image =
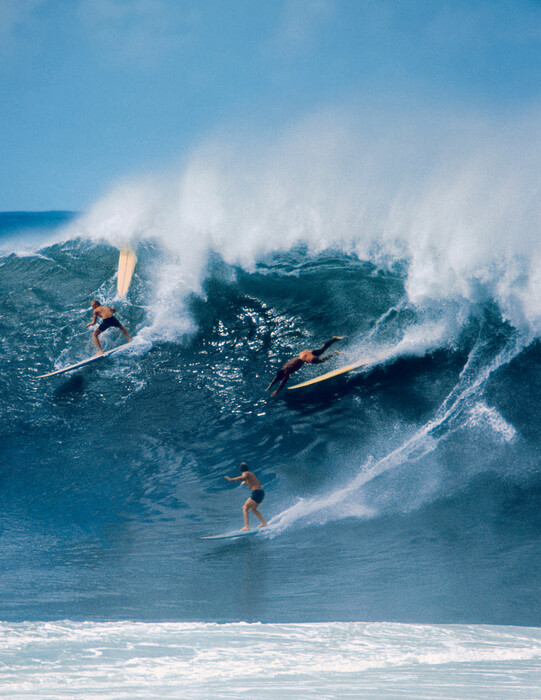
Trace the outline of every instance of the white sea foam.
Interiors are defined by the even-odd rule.
[[[158,241],[167,253],[152,282],[156,297],[155,310],[166,305],[168,311],[160,321],[161,329],[171,323],[170,335],[185,333],[191,326],[178,318],[187,314],[181,300],[192,291],[198,291],[205,275],[209,250],[219,253],[227,262],[250,268],[264,256],[304,244],[313,252],[337,248],[381,264],[400,258],[409,261],[406,285],[409,301],[418,307],[495,300],[506,318],[517,327],[536,334],[541,328],[541,208],[539,201],[541,141],[537,128],[538,114],[510,117],[499,122],[477,115],[433,119],[429,108],[422,117],[417,113],[391,117],[388,112],[333,110],[312,116],[279,133],[221,134],[204,143],[188,157],[180,172],[119,184],[71,228],[71,234],[105,239],[118,246],[150,239]]]
[[[406,435],[402,443],[377,460],[371,458],[356,469],[355,476],[343,485],[324,495],[300,499],[270,520],[271,533],[279,533],[294,525],[322,524],[346,517],[370,518],[377,514],[377,510],[365,503],[364,492],[366,485],[387,472],[418,462],[437,450],[442,440],[470,425],[479,425],[481,420],[507,442],[514,437],[514,428],[506,423],[497,412],[481,405],[477,398],[480,390],[492,373],[510,361],[523,347],[522,341],[512,342],[487,363],[482,358],[482,349],[472,352],[458,382],[433,417],[410,435]],[[428,475],[429,482],[433,476]]]
[[[260,698],[367,698],[414,697],[481,698],[534,697],[541,682],[541,634],[539,629],[466,625],[446,626],[379,623],[257,624],[153,623],[117,622],[99,623],[51,622],[0,623],[0,656],[3,664],[0,697],[93,698],[236,698],[253,693]]]
[[[430,314],[423,313],[419,314],[420,322],[401,328],[399,337],[395,337],[392,344],[381,341],[377,333],[378,324],[375,324],[374,329],[357,341],[353,339],[349,344],[344,359],[347,357],[356,362],[363,358],[367,359],[365,368],[383,364],[397,358],[422,356],[429,352],[438,348],[447,347],[457,337],[460,327],[460,313],[455,309],[451,312],[447,309],[433,309]]]
[[[424,353],[453,343],[477,302],[496,301],[503,317],[520,330],[523,345],[541,331],[541,208],[539,200],[541,142],[535,114],[497,121],[477,115],[433,121],[429,112],[393,117],[374,111],[361,117],[337,110],[312,116],[279,133],[219,134],[192,152],[180,172],[120,185],[73,225],[73,234],[105,240],[119,246],[152,239],[164,253],[154,264],[147,295],[150,324],[141,331],[147,340],[177,340],[193,329],[186,302],[190,293],[200,292],[211,250],[217,252],[226,262],[250,269],[265,256],[305,245],[311,254],[335,248],[382,265],[401,259],[407,262],[404,303],[415,308],[416,324],[401,328],[391,344],[382,343],[375,331],[349,346],[352,361],[364,356],[377,362]],[[440,439],[440,426],[452,430],[483,425],[509,442],[515,429],[479,403],[475,394],[492,370],[517,350],[512,348],[494,363],[488,355],[480,363],[469,362],[459,383],[432,420],[404,437],[403,443],[372,463],[361,465],[352,481],[328,495],[304,499],[279,515],[274,525],[283,529],[293,522],[326,522],[338,510],[366,518],[374,511],[362,502],[363,487],[380,474],[434,452]]]
[[[415,308],[416,324],[402,327],[391,345],[379,340],[377,323],[372,333],[347,348],[353,361],[363,356],[380,363],[402,356],[419,355],[454,342],[476,302],[496,301],[503,316],[522,332],[523,344],[541,331],[541,208],[539,201],[541,141],[537,130],[537,113],[498,121],[473,115],[460,119],[431,120],[431,115],[405,114],[399,119],[374,111],[361,117],[337,110],[312,116],[279,133],[219,134],[192,152],[179,172],[121,183],[60,235],[78,236],[136,247],[142,242],[157,242],[161,253],[152,263],[145,293],[149,321],[138,333],[146,341],[180,339],[194,329],[187,303],[190,293],[201,291],[211,250],[220,254],[225,261],[250,269],[265,255],[287,251],[303,243],[312,253],[335,248],[383,265],[401,259],[407,262],[405,303]],[[440,438],[435,434],[445,422],[452,430],[483,425],[509,443],[514,437],[514,428],[474,396],[495,366],[490,360],[487,367],[470,361],[458,385],[432,420],[404,437],[402,445],[372,463],[362,464],[352,482],[325,496],[305,499],[281,514],[275,524],[285,527],[292,522],[323,522],[338,510],[364,518],[374,512],[361,498],[363,486],[382,473],[433,452]]]
[[[515,428],[503,418],[503,416],[494,408],[489,406],[483,402],[477,402],[469,410],[469,424],[476,427],[484,428],[488,426],[491,430],[499,436],[503,442],[511,442],[516,438],[517,432]]]

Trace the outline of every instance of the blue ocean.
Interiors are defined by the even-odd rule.
[[[262,697],[267,698],[538,697],[541,674],[541,407],[541,356],[537,250],[528,255],[525,240],[460,231],[459,240],[441,233],[401,239],[390,221],[384,230],[335,211],[330,221],[307,206],[287,229],[250,211],[230,209],[226,222],[219,207],[177,210],[154,200],[148,189],[123,191],[88,212],[0,213],[1,448],[0,697]],[[90,300],[95,297],[112,306],[134,339],[125,351],[75,372],[38,380],[39,376],[93,355]],[[237,474],[241,460],[259,477],[266,494],[260,509],[270,525],[253,537],[215,542],[201,538],[240,528],[247,488],[224,479]],[[283,363],[305,349],[315,348],[336,334],[345,338],[330,348],[342,351],[323,365],[303,366],[274,399],[265,389]],[[126,299],[115,296],[119,248],[128,244],[139,258]],[[362,359],[356,370],[305,388],[288,389],[295,384]],[[114,327],[101,336],[106,351],[125,341]]]

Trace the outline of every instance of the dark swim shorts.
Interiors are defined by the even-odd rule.
[[[118,320],[113,316],[110,317],[102,320],[99,326],[100,331],[104,331],[110,327],[120,327],[120,324]]]
[[[255,501],[258,505],[259,504],[263,501],[265,495],[263,490],[261,489],[257,489],[251,492],[251,499]]]

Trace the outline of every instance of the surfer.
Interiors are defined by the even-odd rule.
[[[106,305],[102,305],[98,300],[95,299],[91,301],[91,306],[93,309],[93,318],[91,322],[85,325],[88,327],[96,324],[98,316],[102,319],[102,320],[98,327],[93,333],[93,338],[95,343],[98,348],[98,354],[102,354],[103,350],[98,336],[110,327],[116,327],[120,329],[126,337],[129,342],[131,338],[127,331],[114,315],[115,309]]]
[[[263,500],[265,494],[261,484],[257,478],[252,472],[248,470],[248,465],[243,461],[239,467],[242,476],[234,477],[225,476],[226,481],[241,481],[241,484],[245,484],[251,489],[251,496],[248,498],[243,507],[243,513],[245,526],[241,530],[246,531],[250,530],[249,523],[249,511],[251,510],[258,518],[261,521],[260,528],[268,525],[266,521],[257,509]]]
[[[316,364],[325,362],[336,354],[340,354],[340,351],[335,351],[326,357],[321,357],[327,348],[334,343],[343,339],[341,336],[332,336],[334,337],[327,341],[318,349],[302,351],[299,355],[285,363],[277,373],[275,377],[265,391],[269,391],[275,383],[281,380],[281,382],[277,389],[270,395],[274,397],[284,386],[288,380],[290,375],[302,367],[304,363]]]

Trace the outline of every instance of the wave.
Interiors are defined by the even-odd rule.
[[[372,113],[356,119],[346,112],[333,111],[308,118],[279,134],[219,135],[192,152],[181,172],[122,183],[99,202],[69,230],[69,234],[120,245],[156,241],[168,253],[154,271],[154,295],[172,311],[190,292],[199,292],[208,270],[209,254],[215,252],[228,264],[250,270],[267,257],[305,246],[309,256],[334,249],[386,267],[403,260],[408,268],[405,287],[409,301],[417,307],[450,304],[463,306],[491,300],[498,304],[503,317],[522,330],[536,335],[540,328],[541,279],[539,275],[541,210],[538,203],[540,142],[535,115],[495,122],[473,114],[461,119],[449,115],[444,122],[405,113],[394,123],[390,115]]]
[[[0,499],[13,552],[33,551],[42,599],[27,587],[16,598],[13,615],[92,615],[97,594],[86,589],[73,558],[89,571],[94,550],[107,592],[120,586],[128,598],[125,609],[136,619],[149,604],[157,619],[172,605],[179,619],[217,619],[216,596],[205,589],[211,557],[193,544],[202,535],[234,528],[244,499],[223,480],[242,460],[253,466],[268,493],[261,510],[272,524],[267,537],[259,538],[272,564],[266,575],[279,589],[290,573],[296,600],[303,598],[302,619],[322,619],[321,597],[304,597],[307,581],[298,574],[297,553],[306,547],[306,526],[318,526],[332,546],[311,549],[318,586],[331,601],[337,574],[352,586],[340,607],[341,619],[351,619],[364,592],[356,574],[360,557],[386,551],[372,591],[389,590],[389,598],[367,595],[381,619],[440,619],[480,619],[475,603],[490,622],[539,620],[534,596],[538,572],[527,555],[540,533],[531,503],[538,491],[540,319],[538,169],[539,137],[528,120],[508,125],[460,119],[435,126],[410,115],[400,119],[371,114],[358,121],[333,113],[306,120],[284,133],[237,139],[218,136],[194,152],[179,173],[122,184],[83,215],[11,245],[9,235],[0,264],[4,294],[0,302],[0,334],[6,369],[0,376],[2,453]],[[447,512],[460,530],[476,532],[489,553],[472,570],[491,579],[490,595],[470,603],[447,591],[447,607],[414,592],[426,562],[418,553],[418,532]],[[345,336],[342,355],[329,361],[324,370],[367,357],[367,365],[335,381],[271,399],[264,389],[284,361],[336,334]],[[87,324],[91,297],[112,303],[135,341],[133,351],[48,385],[34,379],[55,367],[82,359],[94,351]],[[129,244],[139,257],[127,300],[115,300],[118,248]],[[64,567],[68,587],[85,595],[51,600],[47,567]],[[400,582],[417,604],[402,598],[398,614],[387,580],[397,560],[410,562]],[[298,615],[287,594],[269,600],[254,595],[273,620]],[[191,581],[174,605],[163,578],[170,565]],[[503,559],[527,577],[502,588],[492,563]],[[215,585],[223,590],[240,563],[223,550]],[[448,575],[446,557],[431,549],[433,585]],[[466,577],[466,554],[479,553],[466,541],[452,562]],[[245,619],[242,600],[231,601],[227,619]],[[507,617],[499,612],[500,595],[519,603]],[[162,587],[150,604],[138,587],[151,591],[162,576]],[[103,337],[106,350],[121,341],[112,329]],[[484,494],[482,517],[473,506],[480,490]],[[304,367],[303,379],[319,373],[322,367]],[[339,560],[334,553],[346,550],[352,554]]]
[[[13,697],[46,692],[50,698],[64,697],[66,681],[73,678],[72,697],[125,697],[127,688],[132,697],[154,696],[175,697],[180,691],[190,698],[235,697],[254,687],[263,698],[303,694],[335,698],[354,694],[358,698],[411,693],[430,696],[436,688],[447,688],[456,697],[491,697],[497,683],[500,697],[534,696],[539,682],[539,662],[541,647],[538,629],[463,625],[455,626],[345,623],[323,624],[233,624],[217,625],[197,623],[76,623],[64,621],[56,624],[32,623],[2,626],[2,648],[9,652],[4,671],[3,694]]]
[[[321,525],[333,520],[351,517],[361,518],[376,517],[385,507],[385,502],[380,500],[380,508],[374,503],[370,503],[366,486],[390,470],[405,469],[409,472],[413,464],[419,464],[429,473],[428,482],[433,481],[435,469],[427,469],[426,458],[439,449],[456,434],[472,426],[494,434],[496,442],[511,442],[516,436],[516,430],[494,409],[479,401],[478,397],[493,372],[506,365],[525,348],[514,340],[507,345],[488,363],[485,355],[480,362],[482,344],[473,350],[452,391],[444,400],[434,415],[411,436],[406,435],[403,443],[377,460],[371,457],[355,471],[355,475],[349,482],[327,495],[310,499],[302,499],[269,521],[273,532],[281,532],[299,522],[304,526]],[[416,493],[413,506],[418,509],[424,501],[435,498],[433,482],[430,489],[424,487],[421,498]],[[403,490],[403,474],[393,488],[399,490],[402,511],[412,507]],[[473,465],[466,475],[462,474],[459,487],[463,488],[466,481],[478,473],[477,465]],[[437,496],[441,497],[441,491],[436,489]],[[394,497],[393,508],[397,504]]]

